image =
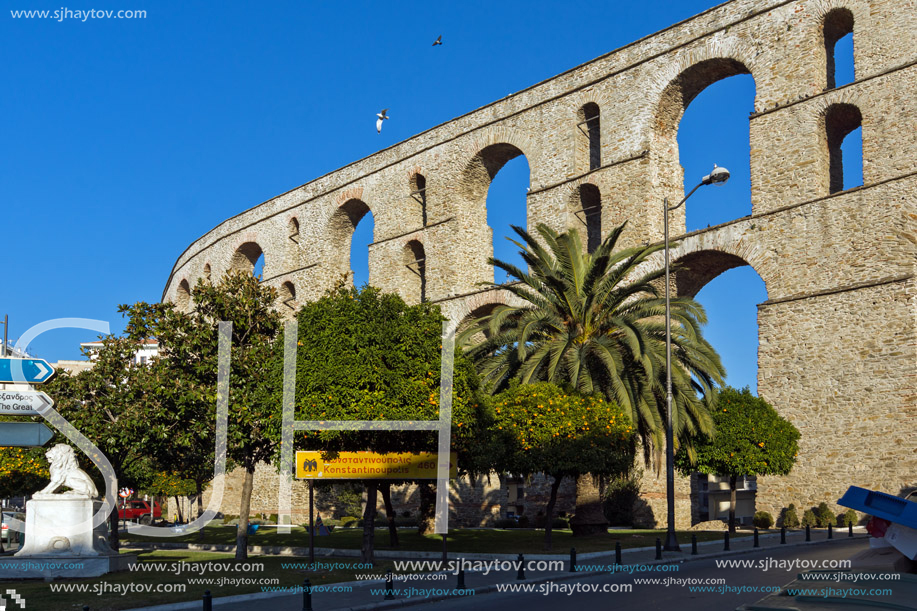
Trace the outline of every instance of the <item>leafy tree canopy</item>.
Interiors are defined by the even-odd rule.
[[[799,432],[793,424],[779,415],[773,407],[762,399],[753,395],[747,387],[740,391],[727,386],[720,391],[713,417],[716,428],[715,436],[701,438],[695,442],[696,463],[689,460],[688,454],[683,450],[676,455],[676,466],[684,473],[698,472],[723,476],[754,475],[787,475],[793,467],[798,451]]]
[[[596,475],[618,475],[627,472],[633,464],[636,434],[628,418],[618,406],[598,396],[587,396],[545,382],[526,385],[515,385],[494,397],[495,423],[502,450],[498,463],[503,471],[528,475],[541,472],[557,477],[582,475],[588,473]]]
[[[296,420],[435,420],[439,418],[442,316],[437,306],[426,303],[409,306],[397,295],[383,293],[374,287],[350,288],[341,285],[316,301],[305,305],[298,315],[298,335],[296,390]],[[481,446],[488,413],[486,396],[481,393],[477,376],[471,363],[456,350],[454,361],[452,408],[452,449],[460,453],[460,468],[472,471],[490,468],[482,460],[488,457]],[[328,451],[365,450],[381,452],[436,451],[436,433],[411,432],[317,431],[300,434],[298,446]],[[274,362],[276,404],[280,405],[283,345],[277,341]]]
[[[184,313],[170,304],[137,304],[120,308],[131,317],[125,332],[135,341],[154,337],[160,342],[160,356],[149,370],[157,385],[156,399],[160,407],[150,414],[146,424],[156,438],[155,448],[160,467],[194,479],[212,472],[217,388],[218,322],[232,321],[228,434],[227,447],[229,459],[253,471],[258,462],[270,459],[279,440],[280,403],[274,402],[268,375],[274,340],[280,329],[280,316],[272,309],[277,290],[262,284],[248,272],[227,272],[216,285],[200,279],[192,292],[193,308]]]

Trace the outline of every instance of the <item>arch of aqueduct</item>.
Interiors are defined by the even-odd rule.
[[[704,87],[731,75],[750,72],[756,84],[754,112],[749,116],[752,216],[681,236],[674,256],[687,266],[677,279],[679,293],[692,295],[719,273],[740,265],[751,265],[765,282],[768,300],[759,305],[758,391],[803,432],[798,465],[787,479],[759,478],[757,507],[775,513],[789,503],[834,502],[851,483],[894,493],[917,484],[917,99],[917,13],[912,0],[733,0],[314,180],[225,221],[190,245],[174,265],[162,298],[182,304],[197,278],[235,268],[249,269],[264,252],[263,280],[281,290],[281,309],[319,296],[348,270],[351,232],[368,210],[375,220],[374,241],[369,248],[369,282],[415,303],[422,298],[439,304],[457,322],[471,311],[505,299],[498,290],[482,291],[477,282],[493,280],[491,229],[486,225],[485,201],[491,179],[507,160],[524,153],[532,179],[527,199],[528,227],[544,222],[558,229],[586,225],[595,236],[628,219],[627,241],[662,240],[661,199],[679,200],[684,188],[676,137],[683,110]],[[840,182],[840,139],[862,125],[864,186],[844,191]],[[856,81],[835,89],[830,43],[853,30]],[[686,516],[688,480],[680,481],[679,518]],[[673,219],[673,236],[684,232],[684,208]],[[649,494],[651,504],[662,504],[661,485]]]

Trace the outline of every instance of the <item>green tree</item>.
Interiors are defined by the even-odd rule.
[[[119,486],[137,487],[138,481],[146,476],[142,469],[145,458],[143,450],[150,440],[150,431],[146,426],[148,415],[154,408],[155,385],[148,368],[135,361],[136,343],[129,337],[111,335],[102,338],[102,348],[83,352],[93,360],[92,367],[73,376],[60,370],[43,388],[55,401],[58,412],[95,445],[108,458]],[[119,549],[119,524],[117,507],[113,507],[109,518],[112,548]]]
[[[298,340],[296,384],[296,420],[436,420],[439,415],[441,339],[443,318],[437,306],[426,303],[409,306],[399,297],[368,286],[358,290],[340,285],[318,300],[305,305],[298,315]],[[488,412],[487,397],[480,392],[478,378],[471,363],[457,351],[454,362],[451,448],[458,453],[460,470],[472,473],[489,469],[489,453],[485,450]],[[340,451],[415,452],[438,450],[435,432],[413,431],[308,431],[296,436],[298,449],[321,450],[328,453]],[[378,480],[366,480],[367,500],[364,522],[363,561],[372,562]],[[280,405],[283,347],[279,341],[275,347],[274,370],[275,405]]]
[[[227,458],[244,469],[236,543],[236,559],[247,559],[248,521],[256,465],[273,457],[280,440],[279,403],[275,402],[269,375],[271,369],[272,345],[280,329],[280,317],[273,309],[277,291],[248,272],[227,272],[216,285],[200,279],[192,291],[191,312],[180,312],[170,304],[151,305],[142,303],[124,308],[132,316],[127,330],[134,339],[154,337],[160,341],[160,357],[149,371],[158,384],[157,397],[161,407],[151,413],[145,422],[160,468],[194,481],[199,495],[202,484],[212,473],[215,428],[218,342],[218,322],[232,322]]]
[[[798,451],[799,432],[793,424],[779,415],[774,408],[762,399],[754,396],[747,387],[740,391],[728,386],[719,392],[714,418],[716,431],[715,436],[703,437],[695,441],[696,456],[692,457],[683,447],[676,456],[676,467],[685,474],[696,472],[730,477],[730,491],[729,532],[735,532],[736,477],[743,475],[785,475],[789,473],[795,462]]]
[[[196,488],[196,483],[190,479],[183,478],[177,473],[158,472],[151,475],[148,480],[140,489],[141,494],[164,497],[173,497],[176,503],[178,522],[185,522],[185,517],[182,512],[181,498],[195,494]],[[165,505],[163,509],[164,513],[163,518],[168,519],[165,513]]]
[[[214,468],[216,389],[217,381],[217,333],[212,321],[205,321],[197,308],[191,313],[182,312],[170,303],[150,304],[139,302],[130,306],[121,306],[121,311],[130,317],[125,332],[138,342],[154,337],[159,343],[159,356],[151,364],[152,374],[157,382],[156,408],[150,411],[147,425],[151,432],[151,442],[145,450],[154,461],[158,471],[174,473],[193,482],[197,518],[203,514],[202,501],[204,486],[213,478]],[[228,460],[227,471],[231,469],[232,462]]]
[[[536,383],[528,385],[514,385],[494,397],[496,437],[500,442],[495,445],[500,449],[496,463],[500,471],[528,476],[543,472],[552,478],[551,492],[546,508],[545,549],[551,549],[552,523],[558,490],[564,478],[587,476],[617,476],[627,473],[633,464],[635,452],[635,435],[631,424],[620,408],[598,396],[584,396],[574,391],[565,390],[551,383]]]
[[[656,287],[665,271],[661,269],[646,271],[639,267],[661,246],[615,249],[625,225],[615,228],[592,254],[586,253],[576,229],[560,234],[542,224],[537,227],[541,242],[519,227],[512,227],[522,240],[516,243],[530,271],[526,272],[501,260],[489,259],[515,282],[502,287],[522,301],[522,305],[498,305],[490,314],[479,317],[459,337],[494,392],[505,389],[515,377],[525,384],[540,380],[570,385],[583,394],[599,393],[622,408],[640,435],[646,463],[654,452],[658,456],[664,446],[666,366],[665,351],[665,304]],[[713,428],[710,412],[716,384],[722,384],[724,371],[718,355],[702,336],[700,326],[707,321],[702,306],[688,297],[671,299],[673,420],[676,442],[689,446],[695,434],[712,434]],[[587,477],[578,479],[578,496],[598,507],[601,501]],[[601,512],[595,509],[594,522],[605,522]]]

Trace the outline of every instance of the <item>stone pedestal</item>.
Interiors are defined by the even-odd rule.
[[[103,506],[101,501],[64,495],[56,495],[28,501],[26,513],[25,545],[12,557],[0,558],[0,575],[13,579],[42,578],[48,580],[60,577],[70,578],[99,576],[111,572],[127,570],[130,565],[136,563],[137,557],[133,554],[119,554],[109,547],[107,521],[93,528],[92,517]]]
[[[18,557],[41,556],[60,554],[70,556],[108,556],[117,554],[109,546],[107,521],[92,529],[92,517],[103,506],[101,501],[61,495],[29,500],[26,506],[26,520],[25,545],[14,555]]]

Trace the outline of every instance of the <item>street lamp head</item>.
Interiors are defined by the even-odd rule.
[[[714,165],[714,167],[710,174],[704,177],[701,184],[724,184],[730,176],[729,171],[725,168]]]

